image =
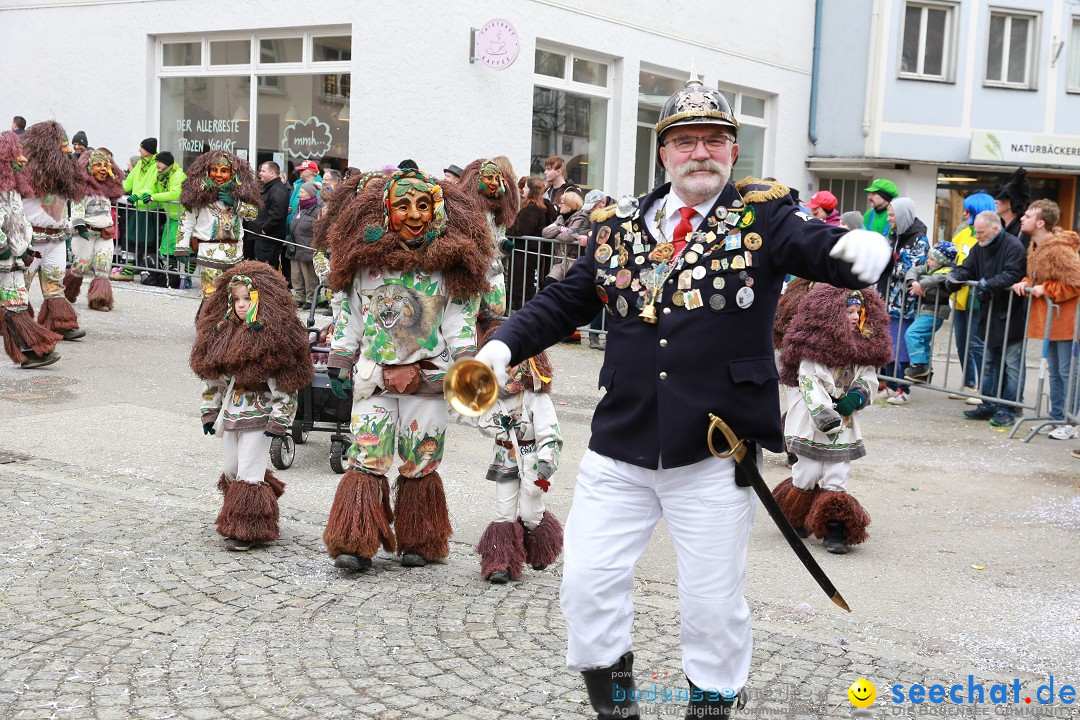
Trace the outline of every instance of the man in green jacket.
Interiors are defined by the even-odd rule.
[[[190,272],[187,260],[177,261],[174,255],[181,208],[179,201],[182,183],[186,180],[186,175],[180,165],[176,163],[173,154],[167,151],[162,151],[156,155],[157,174],[154,189],[150,196],[152,208],[164,213],[161,217],[164,224],[159,251],[162,267],[169,270]],[[166,285],[175,289],[180,287],[181,275],[159,276],[163,282],[154,284]]]
[[[139,152],[141,159],[131,169],[124,181],[123,187],[128,196],[129,207],[126,214],[125,230],[123,240],[123,253],[124,267],[114,269],[111,277],[115,280],[132,280],[134,273],[133,268],[137,257],[156,256],[160,224],[157,211],[150,208],[150,197],[157,179],[158,169],[156,163],[157,139],[151,137],[143,140],[140,144]]]
[[[868,195],[868,200],[871,206],[864,215],[864,228],[879,233],[888,238],[891,232],[891,227],[888,220],[888,208],[891,201],[899,195],[898,187],[891,181],[886,179],[876,179],[865,191]]]

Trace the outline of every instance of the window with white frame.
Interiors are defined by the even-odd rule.
[[[1067,89],[1071,92],[1080,92],[1080,17],[1073,17],[1072,21],[1070,42],[1069,43],[1069,59],[1067,73]]]
[[[992,86],[1034,89],[1036,82],[1035,64],[1038,15],[1013,11],[991,10],[990,18],[985,85]]]
[[[534,87],[532,115],[532,142],[529,173],[542,176],[546,158],[560,156],[566,164],[565,177],[582,188],[603,188],[605,179],[605,159],[609,120],[608,109],[612,93],[613,71],[612,60],[573,49],[541,45],[537,47],[534,59]]]
[[[717,87],[728,101],[740,126],[738,134],[739,156],[731,175],[733,181],[749,176],[760,178],[765,175],[765,159],[769,103],[766,96],[726,87],[721,84]]]
[[[638,109],[634,186],[634,194],[640,195],[662,184],[665,180],[665,169],[658,159],[655,127],[659,120],[660,112],[669,97],[683,87],[688,73],[677,73],[673,71],[653,70],[643,65],[639,72]],[[678,75],[681,79],[673,76]]]
[[[904,10],[899,77],[910,79],[945,81],[953,81],[953,50],[955,46],[955,23],[957,5],[953,3],[920,1],[906,3]]]

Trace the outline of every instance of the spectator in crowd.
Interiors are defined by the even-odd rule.
[[[507,231],[508,235],[513,237],[528,236],[541,236],[545,227],[551,223],[548,217],[548,209],[544,196],[545,185],[542,179],[535,177],[522,178],[525,182],[522,203],[517,216],[513,223]]]
[[[454,164],[452,164],[444,168],[444,181],[449,182],[459,182],[463,169]]]
[[[979,327],[979,302],[971,293],[967,285],[952,294],[952,303],[954,311],[952,322],[957,351],[963,373],[963,390],[969,395],[977,394],[979,374],[982,368],[984,339],[975,329]],[[952,241],[957,250],[956,264],[961,266],[977,241],[973,228],[975,217],[981,212],[995,209],[995,200],[986,192],[977,192],[967,197],[963,204],[964,221],[962,229],[953,237]],[[982,404],[978,398],[970,397],[968,403],[975,405]],[[958,399],[966,396],[952,393],[949,398]]]
[[[581,189],[565,177],[565,162],[560,156],[550,156],[545,161],[544,179],[548,186],[545,196],[556,210],[559,209],[561,197],[565,192],[572,191],[582,196]]]
[[[1017,401],[1022,384],[1025,314],[1025,300],[1015,295],[1011,288],[1024,277],[1026,259],[1023,245],[1017,237],[1006,232],[998,215],[993,211],[983,211],[976,216],[973,228],[978,242],[963,263],[950,273],[946,281],[946,289],[954,291],[967,281],[978,281],[973,291],[982,306],[978,333],[986,338],[984,367],[981,390],[983,395],[1006,401]],[[1016,411],[1011,405],[988,400],[976,408],[965,412],[965,417],[976,420],[989,420],[994,426],[1005,427],[1013,424]]]
[[[245,222],[245,227],[258,234],[251,242],[251,257],[269,264],[276,269],[280,266],[283,247],[281,242],[286,236],[286,219],[289,213],[289,190],[280,179],[280,169],[276,162],[268,161],[260,166],[259,175],[263,205],[254,221]],[[245,258],[249,250],[245,246]],[[247,245],[247,236],[245,232],[245,245]]]
[[[840,218],[840,226],[850,230],[863,229],[863,218],[862,214],[856,211],[848,211],[850,212],[843,213]]]
[[[541,283],[542,288],[551,283],[561,281],[575,260],[587,240],[588,222],[588,213],[583,210],[584,200],[577,191],[567,191],[560,196],[559,213],[556,220],[543,229],[541,234],[544,238],[555,240],[557,244],[553,252],[553,261],[550,271]]]
[[[343,180],[346,180],[352,177],[356,177],[361,175],[364,173],[360,169],[352,166],[348,166],[343,174]]]
[[[291,227],[292,220],[298,208],[299,196],[300,189],[305,183],[316,182],[319,174],[319,168],[316,162],[312,160],[305,160],[295,167],[299,177],[293,182],[292,193],[289,202],[289,210],[286,223],[286,227]]]
[[[154,191],[158,170],[156,163],[157,139],[151,137],[143,140],[139,148],[140,158],[133,165],[123,184],[129,206],[127,213],[122,252],[123,266],[113,269],[112,280],[131,281],[134,276],[134,266],[138,257],[147,265],[157,257],[157,243],[160,236],[160,225],[158,211],[150,208],[150,196]]]
[[[414,160],[410,159],[406,159],[401,161],[397,165],[397,169],[410,169],[417,170],[419,169],[417,164]]]
[[[175,249],[181,209],[179,201],[183,183],[187,176],[170,151],[161,151],[156,157],[157,174],[153,192],[150,197],[154,207],[164,210],[164,228],[161,238],[160,254],[166,269],[190,275],[191,269],[188,260],[178,261],[175,257]],[[175,289],[180,287],[181,275],[162,275],[161,280],[170,287]]]
[[[864,213],[864,229],[879,233],[889,239],[892,229],[888,217],[889,205],[899,194],[897,187],[892,181],[885,179],[876,179],[870,186],[864,189],[871,207]]]
[[[13,119],[11,127],[12,131],[17,135],[22,135],[26,128],[26,121],[24,117],[16,115]]]
[[[1021,226],[1021,217],[1025,213],[1030,199],[1031,191],[1030,184],[1026,177],[1026,170],[1022,168],[1017,168],[1004,183],[995,187],[991,192],[995,200],[995,210],[1001,219],[1003,227],[1006,232],[1019,238],[1026,250],[1031,239],[1023,233]]]
[[[319,212],[319,188],[312,182],[302,184],[299,193],[298,210],[293,216],[289,229],[289,239],[293,244],[286,247],[286,255],[291,260],[293,289],[299,309],[309,309],[312,303],[317,301],[314,294],[319,282],[313,264],[314,252],[312,248],[313,244],[314,224]]]
[[[839,226],[841,214],[837,208],[838,204],[837,198],[830,192],[826,190],[821,190],[811,196],[810,200],[807,203],[807,207],[815,218],[819,219],[833,226]]]
[[[342,180],[342,175],[338,170],[331,168],[326,168],[322,174],[322,187],[320,191],[320,198],[325,204],[328,194],[333,192],[336,187]]]
[[[79,158],[86,150],[91,149],[88,145],[88,141],[86,133],[81,130],[76,132],[71,141],[74,157]]]
[[[903,279],[914,266],[925,264],[930,248],[925,224],[915,216],[915,204],[910,198],[900,197],[892,200],[888,206],[887,227],[891,229],[890,242],[895,260],[891,276],[880,280],[877,289],[885,297],[890,319],[890,331],[896,356],[896,362],[885,368],[883,374],[903,378],[909,362],[909,356],[903,333],[915,318],[918,304],[917,298],[909,295]],[[905,405],[909,400],[910,385],[889,379],[880,393],[890,405]]]
[[[905,332],[905,340],[911,363],[904,373],[905,377],[913,382],[929,382],[932,375],[930,364],[934,334],[950,315],[949,293],[944,288],[945,279],[956,263],[956,247],[952,242],[944,241],[934,246],[929,252],[925,264],[912,267],[905,276],[904,281],[910,295],[921,299],[917,316]]]
[[[1048,362],[1050,394],[1050,419],[1058,424],[1048,433],[1052,439],[1067,440],[1077,437],[1077,429],[1070,421],[1076,412],[1077,368],[1073,366],[1072,342],[1080,297],[1080,235],[1057,226],[1061,216],[1059,206],[1051,200],[1041,199],[1031,203],[1022,217],[1021,228],[1031,239],[1028,251],[1026,276],[1013,286],[1014,293],[1021,297],[1028,293],[1032,296],[1028,326],[1028,338],[1048,339]],[[1044,298],[1056,303],[1047,335],[1047,305]],[[1073,399],[1067,398],[1071,378]]]

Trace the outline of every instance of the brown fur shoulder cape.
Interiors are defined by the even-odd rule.
[[[0,192],[7,192],[17,188],[16,175],[12,166],[22,152],[18,136],[11,130],[0,133]]]
[[[407,247],[390,228],[376,241],[367,241],[365,231],[383,229],[385,210],[383,194],[387,176],[371,178],[359,196],[355,192],[360,178],[351,178],[336,189],[324,217],[316,224],[316,233],[323,231],[331,251],[330,287],[337,291],[347,291],[359,270],[370,268],[407,272],[416,269],[442,273],[450,297],[463,298],[481,294],[489,288],[486,275],[493,258],[492,239],[483,208],[454,183],[441,184],[447,223],[446,232],[431,242],[414,249]]]
[[[774,323],[774,348],[782,349],[783,339],[791,322],[798,310],[802,300],[815,284],[814,282],[801,278],[794,277],[788,284],[778,303]]]
[[[503,318],[489,312],[482,312],[477,321],[477,348],[481,348],[503,323]],[[550,393],[554,376],[553,365],[546,351],[543,351],[532,357],[540,374],[551,381],[541,381],[541,388],[540,393]],[[531,364],[526,360],[521,363],[524,372],[522,379],[523,384],[530,389],[534,387],[533,372]]]
[[[869,288],[862,289],[866,313],[865,330],[871,337],[864,337],[857,331],[852,331],[845,317],[845,302],[851,290],[818,283],[804,297],[784,336],[781,358],[780,380],[783,384],[793,387],[797,386],[799,365],[802,360],[817,362],[829,367],[837,367],[849,364],[868,365],[876,368],[885,366],[893,357],[888,317],[884,302],[876,290]]]
[[[261,208],[263,203],[260,191],[251,167],[247,162],[230,152],[222,150],[211,150],[200,155],[187,170],[187,176],[181,187],[180,203],[189,211],[194,212],[211,205],[218,200],[219,191],[205,186],[208,171],[213,163],[223,157],[227,159],[233,171],[232,180],[237,184],[230,191],[236,200]]]
[[[25,198],[37,198],[54,195],[71,200],[82,199],[82,184],[76,160],[62,151],[62,143],[66,136],[64,129],[56,121],[44,121],[30,126],[19,139],[28,162],[26,167],[16,175],[20,194]]]
[[[1037,247],[1033,243],[1029,249],[1027,261],[1027,276],[1033,284],[1041,284],[1047,281],[1057,282],[1067,286],[1080,287],[1080,257],[1077,252],[1080,248],[1080,237],[1074,232],[1055,227],[1052,235],[1039,243]]]
[[[292,299],[283,276],[267,264],[259,261],[243,261],[215,279],[215,290],[206,300],[196,324],[196,339],[190,355],[190,367],[200,378],[215,379],[227,374],[235,377],[236,385],[245,388],[254,387],[273,378],[278,388],[287,392],[294,392],[312,383],[313,371],[306,331],[298,319]],[[259,294],[258,321],[263,327],[257,329],[240,318],[224,318],[231,300],[228,285],[236,275],[247,275]]]
[[[110,200],[114,200],[126,194],[123,188],[122,181],[124,174],[113,159],[109,157],[112,175],[102,182],[96,180],[90,170],[89,164],[90,158],[96,151],[85,151],[78,160],[78,165],[83,185],[84,194],[88,196],[103,196]]]
[[[517,188],[517,178],[511,173],[500,170],[506,191],[501,197],[491,198],[479,190],[479,178],[481,165],[492,160],[482,158],[475,160],[465,167],[458,182],[459,186],[469,193],[473,193],[483,206],[493,213],[495,224],[504,228],[512,225],[516,218],[520,205],[520,193]]]

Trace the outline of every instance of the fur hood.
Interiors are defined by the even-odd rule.
[[[480,169],[483,164],[492,161],[481,158],[474,161],[465,167],[458,183],[466,192],[474,194],[477,200],[489,211],[493,213],[495,224],[504,228],[512,225],[518,213],[520,204],[520,193],[517,188],[517,178],[511,173],[500,171],[506,192],[501,197],[491,198],[480,191],[479,184]]]
[[[332,258],[329,285],[335,291],[348,291],[358,271],[368,268],[405,272],[417,269],[442,273],[450,297],[463,298],[481,294],[489,288],[486,275],[493,259],[493,241],[484,209],[457,184],[447,183],[441,186],[446,219],[446,232],[415,248],[408,247],[394,231],[385,228],[384,188],[391,177],[380,173],[369,173],[340,184],[333,194],[322,218],[316,223],[315,235],[326,239]]]
[[[1080,287],[1080,237],[1074,232],[1055,227],[1052,235],[1036,245],[1033,242],[1029,248],[1027,260],[1027,277],[1034,284],[1041,284],[1048,281],[1054,281],[1067,286]]]
[[[45,121],[31,125],[19,139],[28,164],[16,177],[20,194],[25,198],[37,198],[53,195],[70,200],[82,199],[82,184],[76,160],[62,151],[62,141],[67,137],[64,128],[54,121]]]
[[[103,196],[112,201],[126,194],[123,188],[122,182],[124,174],[118,166],[113,158],[109,157],[112,175],[101,182],[97,181],[91,172],[89,167],[91,156],[100,153],[96,150],[88,150],[82,154],[78,162],[78,166],[83,183],[83,189],[86,196]]]
[[[187,172],[187,176],[181,187],[180,204],[190,212],[195,212],[213,204],[218,200],[219,190],[212,187],[207,187],[208,171],[213,163],[221,158],[226,158],[232,168],[231,193],[236,200],[249,204],[258,208],[262,208],[262,196],[250,165],[234,154],[223,150],[212,150],[202,154],[192,163]]]
[[[778,303],[774,323],[774,347],[779,350],[782,346],[784,337],[794,316],[798,311],[801,301],[814,286],[814,282],[806,279],[795,277],[788,284]]]
[[[296,315],[295,307],[283,276],[269,265],[258,261],[245,261],[224,272],[215,281],[215,291],[206,299],[196,322],[196,339],[190,355],[190,367],[199,378],[213,379],[232,374],[238,386],[246,388],[255,387],[273,377],[278,388],[292,393],[311,383],[313,375],[307,332]],[[247,323],[244,318],[225,317],[231,303],[229,284],[238,274],[250,277],[252,289],[259,292],[257,322]]]
[[[844,318],[845,302],[852,290],[818,283],[805,295],[784,337],[780,362],[781,366],[780,379],[783,384],[793,387],[797,387],[799,363],[803,360],[817,362],[829,367],[837,367],[849,364],[869,365],[875,368],[885,366],[893,357],[888,318],[884,302],[875,289],[867,288],[862,290],[866,314],[862,332],[851,330]]]

